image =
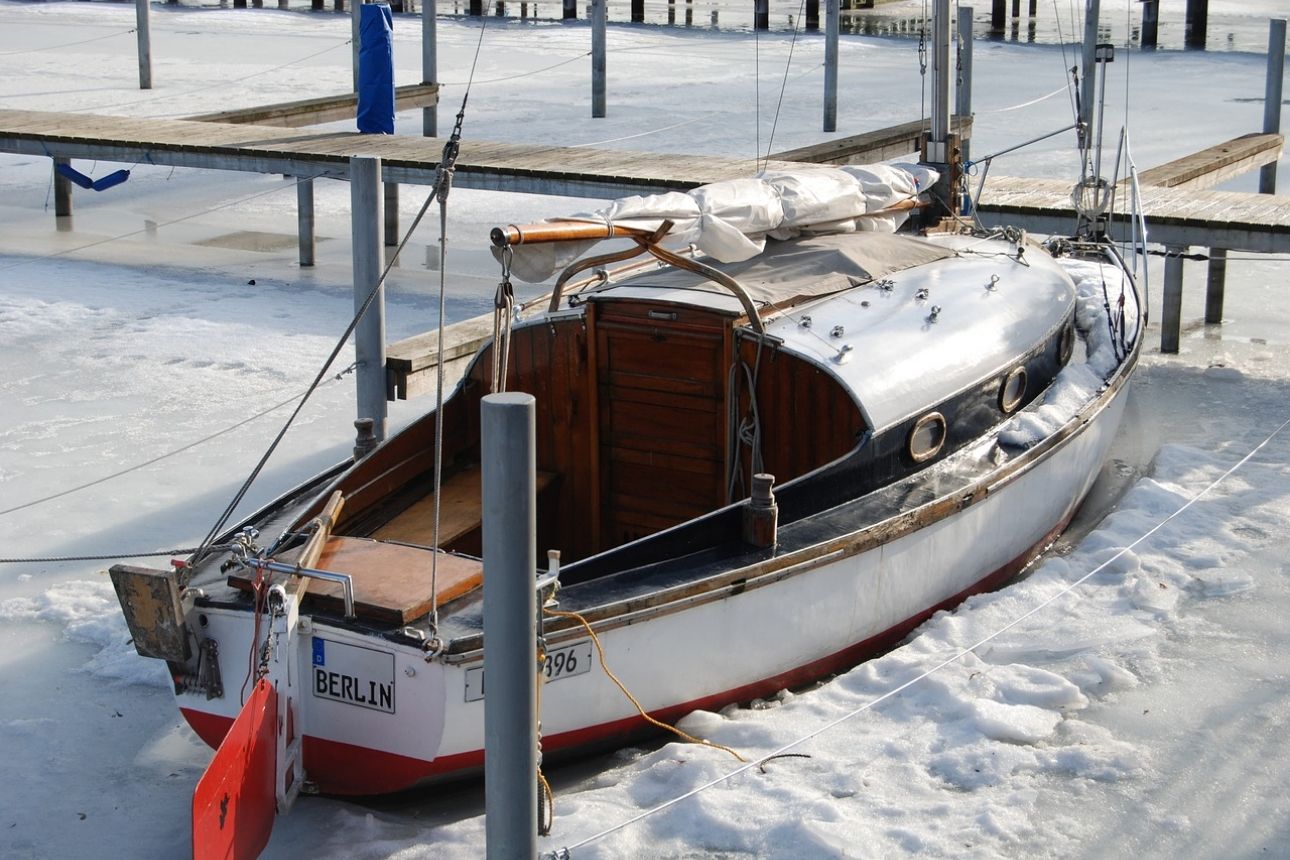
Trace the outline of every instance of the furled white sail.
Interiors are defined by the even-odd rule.
[[[674,223],[664,244],[676,247],[694,246],[702,253],[725,263],[747,260],[763,252],[766,237],[785,239],[809,233],[843,233],[859,231],[894,232],[907,217],[907,211],[873,215],[901,202],[914,199],[937,181],[938,173],[923,166],[911,164],[882,164],[860,166],[813,166],[787,171],[769,171],[754,177],[717,182],[688,191],[621,198],[592,213],[581,213],[562,220],[589,221],[654,231],[667,219]],[[587,241],[517,245],[510,270],[520,281],[541,282],[579,257],[596,243]]]

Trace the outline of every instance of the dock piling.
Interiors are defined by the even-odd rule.
[[[297,185],[298,229],[299,263],[301,267],[311,267],[315,265],[316,243],[314,197],[314,179],[299,179]]]
[[[563,0],[563,20],[577,19],[577,0]],[[471,14],[478,14],[474,10],[477,3],[481,2],[481,0],[471,0]]]
[[[1006,10],[1006,0],[992,0],[991,21],[991,31],[997,33],[1003,32],[1005,28]]]
[[[1282,106],[1287,20],[1282,19],[1270,19],[1268,56],[1265,92],[1265,106],[1263,128],[1264,133],[1279,133]],[[1275,160],[1260,169],[1259,193],[1274,194],[1276,187],[1277,163]]]
[[[840,12],[840,0],[825,0],[825,10],[826,24],[823,132],[835,132],[837,128],[838,51]]]
[[[1202,49],[1206,46],[1207,32],[1208,0],[1187,0],[1185,16],[1185,47]]]
[[[769,28],[769,0],[754,0],[754,30],[767,31]]]
[[[1183,254],[1188,250],[1184,246],[1167,246],[1165,266],[1160,348],[1162,353],[1175,354],[1179,352],[1181,328],[1181,314],[1183,283]]]
[[[1205,324],[1221,324],[1223,316],[1226,266],[1227,262],[1227,250],[1220,248],[1212,248],[1209,255],[1205,315]]]
[[[1140,45],[1144,49],[1153,49],[1157,47],[1158,43],[1159,15],[1159,0],[1142,0],[1143,4]]]
[[[969,6],[959,6],[958,13],[959,62],[955,93],[956,98],[955,113],[957,117],[970,119],[972,115],[973,19],[973,8]],[[960,134],[960,154],[962,163],[967,164],[970,159],[970,134]]]
[[[437,0],[422,0],[422,84],[437,84],[437,41],[436,24]],[[436,104],[422,109],[423,129],[422,136],[431,137],[437,136],[437,97]]]
[[[379,158],[356,156],[350,158],[351,218],[354,299],[356,313],[380,279],[383,258],[382,247],[381,162]],[[373,418],[376,440],[384,440],[386,433],[387,399],[386,388],[384,287],[380,287],[375,299],[355,329],[355,352],[357,387],[357,418]]]
[[[137,43],[140,89],[152,89],[152,66],[150,44],[150,5],[149,0],[136,0],[136,19]]]
[[[537,768],[536,537],[535,398],[525,392],[486,394],[481,403],[483,589],[484,635],[485,835],[488,860],[515,860],[537,856]]]
[[[631,0],[630,9],[630,19],[632,23],[643,23],[645,19],[644,6],[644,0]]]
[[[592,0],[592,118],[602,118],[606,116],[606,0]]]
[[[71,181],[57,171],[59,165],[70,165],[70,160],[65,158],[53,158],[53,173],[55,213],[58,218],[72,215],[72,186]]]
[[[399,208],[399,184],[387,181],[384,185],[384,244],[388,247],[396,247],[400,241]]]
[[[359,90],[360,56],[361,40],[361,8],[364,0],[351,0],[350,7],[351,27],[352,69],[353,92],[357,94]]]

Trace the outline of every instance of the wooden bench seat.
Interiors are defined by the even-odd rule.
[[[440,509],[439,546],[447,547],[480,528],[482,515],[481,487],[482,473],[480,466],[476,465],[447,476],[441,488],[442,502]],[[428,547],[434,545],[434,493],[429,493],[373,532],[371,537],[381,540],[394,540]],[[555,477],[554,473],[538,471],[535,479],[538,494],[552,483]]]

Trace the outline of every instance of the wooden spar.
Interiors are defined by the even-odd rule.
[[[625,227],[611,223],[569,220],[559,220],[527,225],[511,225],[494,228],[490,233],[490,240],[494,246],[499,247],[567,241],[591,241],[613,238],[635,238],[646,239],[652,235],[653,231]]]

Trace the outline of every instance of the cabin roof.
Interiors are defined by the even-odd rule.
[[[1044,250],[1028,244],[1019,263],[1014,243],[949,234],[927,238],[855,232],[774,244],[772,252],[744,263],[720,267],[746,287],[758,305],[787,311],[766,323],[766,333],[783,340],[783,347],[823,368],[851,390],[870,427],[879,431],[928,410],[931,406],[1013,366],[1068,318],[1074,303],[1074,288],[1069,278]],[[639,275],[598,291],[595,299],[640,298],[695,305],[732,315],[740,314],[739,301],[721,287],[687,271],[668,269]]]

